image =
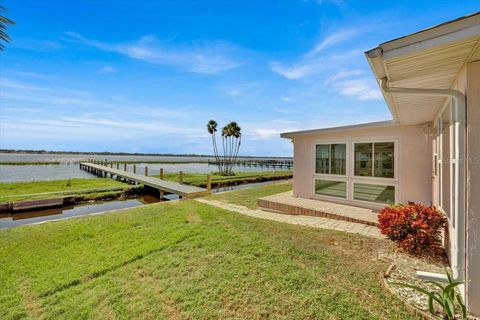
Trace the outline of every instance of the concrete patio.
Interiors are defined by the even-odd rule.
[[[319,217],[340,220],[374,226],[378,226],[377,214],[374,210],[347,205],[324,201],[294,197],[292,191],[273,195],[258,199],[258,205],[259,209],[290,215],[302,215]]]

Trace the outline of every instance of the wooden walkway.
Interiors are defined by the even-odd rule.
[[[130,182],[139,183],[152,188],[156,189],[160,191],[160,196],[163,197],[163,193],[167,193],[176,194],[183,198],[193,198],[203,196],[211,193],[211,191],[207,189],[164,180],[144,175],[134,173],[119,169],[112,168],[104,165],[82,162],[80,164],[80,168],[97,175],[104,177],[110,176],[112,178],[122,179]]]

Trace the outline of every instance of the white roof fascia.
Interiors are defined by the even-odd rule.
[[[386,121],[382,121],[367,123],[343,126],[323,128],[307,130],[290,132],[281,133],[280,136],[282,138],[293,138],[294,136],[301,135],[317,134],[324,133],[353,130],[360,129],[365,129],[379,127],[386,127],[398,125],[400,124],[396,121],[392,120],[388,120]]]
[[[414,42],[410,44],[391,49],[386,48],[382,44],[383,52],[383,58],[386,60],[409,54],[415,52],[422,50],[429,49],[437,46],[441,46],[450,43],[454,42],[461,39],[466,39],[472,37],[478,36],[480,33],[480,23],[478,25],[454,32],[428,39]]]

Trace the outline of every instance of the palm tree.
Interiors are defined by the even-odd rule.
[[[1,41],[8,42],[10,42],[10,38],[6,32],[7,26],[9,24],[15,24],[15,22],[5,17],[6,16],[2,15],[8,11],[4,7],[0,5],[0,51],[3,51],[5,47],[2,43]]]
[[[239,150],[241,143],[241,136],[242,138],[241,127],[235,122],[234,121],[232,127],[232,132],[233,136],[236,140],[235,141],[235,149],[233,154],[234,154],[232,163],[235,164],[235,163],[237,159]]]
[[[219,158],[218,151],[215,134],[217,131],[217,127],[218,125],[216,121],[214,120],[210,120],[207,124],[207,129],[212,138],[212,142],[215,159],[216,162],[220,173],[221,171],[222,173],[222,165]]]
[[[215,133],[217,132],[217,127],[218,125],[216,121],[210,120],[207,124],[207,129],[209,133],[212,137],[212,143],[217,163],[219,166],[219,173],[223,175],[229,175],[233,174],[232,170],[237,158],[241,142],[241,129],[236,122],[231,122],[224,126],[221,131],[222,145],[223,155],[220,157],[217,146]]]
[[[222,139],[223,155],[224,169],[222,173],[226,175],[228,172],[229,167],[230,163],[228,155],[229,148],[228,145],[229,145],[230,129],[229,125],[227,125],[222,128],[222,134],[221,132]]]

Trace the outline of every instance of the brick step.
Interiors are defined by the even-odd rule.
[[[376,214],[373,210],[346,205],[327,202],[318,200],[298,198],[293,196],[290,192],[279,194],[258,199],[257,202],[259,209],[290,215],[302,215],[320,217],[357,223],[372,226],[378,226],[378,222]]]

